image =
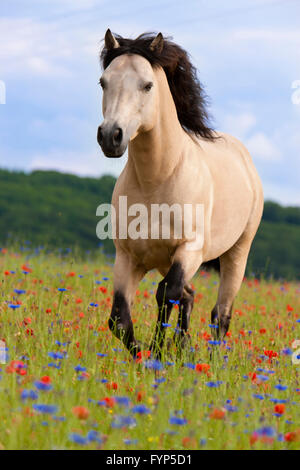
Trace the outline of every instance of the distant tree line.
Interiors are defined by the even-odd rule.
[[[109,175],[98,178],[85,178],[53,171],[35,171],[29,174],[4,170],[0,170],[0,246],[25,246],[70,249],[77,248],[82,251],[99,249],[100,244],[106,252],[113,253],[113,243],[109,240],[100,241],[96,236],[96,226],[99,220],[96,216],[96,209],[100,203],[110,202],[115,182],[115,178]],[[262,222],[252,247],[246,274],[260,276],[291,279],[300,278],[300,207],[283,207],[274,202],[266,202]]]

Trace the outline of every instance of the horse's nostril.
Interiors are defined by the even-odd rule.
[[[115,146],[119,146],[122,140],[123,134],[123,133],[121,128],[116,128],[113,133],[113,142]]]
[[[101,126],[99,126],[98,129],[97,136],[97,140],[100,145],[103,141],[103,134]]]

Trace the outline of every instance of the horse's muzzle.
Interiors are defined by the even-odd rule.
[[[102,125],[104,126],[99,126],[97,134],[97,140],[103,152],[107,157],[112,158],[117,158],[121,157],[124,153],[126,149],[127,145],[125,145],[123,137],[123,130],[115,124],[111,127],[106,126]]]

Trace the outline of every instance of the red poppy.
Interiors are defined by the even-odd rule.
[[[269,356],[269,360],[270,360],[274,357],[278,357],[278,353],[272,350],[265,350],[264,353],[268,358]]]
[[[117,390],[118,388],[118,384],[115,382],[111,382],[113,383],[108,383],[107,382],[106,387],[109,391],[110,389]]]
[[[201,373],[202,372],[207,373],[210,368],[210,365],[205,363],[198,363],[197,365],[196,363],[195,369],[196,371]]]
[[[107,407],[112,408],[115,404],[115,399],[112,397],[106,397],[101,401],[105,401]]]
[[[296,431],[294,431],[286,433],[284,437],[285,441],[290,442],[294,442],[300,440],[300,430]]]
[[[48,376],[43,376],[42,378],[41,376],[40,382],[44,383],[45,384],[50,384],[51,382],[51,378]]]
[[[280,414],[280,415],[284,414],[285,410],[285,405],[283,404],[276,404],[274,408],[275,413]]]
[[[22,268],[22,270],[28,273],[32,273],[33,270],[25,264],[23,264],[21,268]]]
[[[216,408],[210,413],[209,417],[212,419],[222,419],[224,418],[226,414],[226,410],[221,408]]]
[[[87,419],[88,418],[90,413],[88,409],[83,406],[76,406],[78,407],[73,407],[72,411],[73,413],[78,419],[83,420]]]

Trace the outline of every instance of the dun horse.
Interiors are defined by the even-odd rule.
[[[183,49],[161,35],[144,34],[133,40],[115,36],[108,29],[101,57],[104,72],[100,80],[103,91],[103,112],[104,120],[98,130],[98,141],[105,155],[111,158],[119,158],[128,149],[128,161],[115,186],[112,200],[118,222],[118,202],[120,196],[127,196],[128,205],[141,203],[150,208],[151,204],[202,204],[204,208],[204,241],[201,247],[191,250],[190,245],[193,240],[185,238],[177,239],[171,235],[169,239],[151,239],[150,230],[148,239],[119,238],[115,239],[116,255],[114,270],[114,297],[109,327],[135,357],[140,350],[140,346],[135,338],[130,309],[137,286],[147,271],[156,268],[163,277],[157,288],[158,319],[151,349],[156,357],[160,358],[164,340],[165,325],[169,319],[174,301],[179,302],[179,313],[177,333],[174,338],[179,348],[189,343],[188,327],[193,304],[193,292],[189,282],[202,263],[219,258],[220,266],[220,283],[217,300],[211,314],[211,320],[220,339],[224,337],[229,327],[233,302],[241,286],[251,245],[261,219],[263,207],[263,194],[261,182],[248,152],[241,142],[229,135],[213,131],[209,126],[204,92],[197,78],[196,70],[190,62],[188,55]]]

